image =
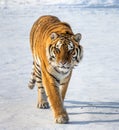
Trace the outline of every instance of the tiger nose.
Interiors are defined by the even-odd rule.
[[[65,61],[60,61],[60,65],[64,65],[68,62]]]

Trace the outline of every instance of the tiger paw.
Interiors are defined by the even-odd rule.
[[[37,104],[37,108],[44,109],[48,109],[49,107],[49,103],[45,101],[46,102],[42,102]]]
[[[64,124],[68,123],[69,119],[68,115],[66,114],[62,114],[64,115],[59,115],[56,119],[55,117],[55,122],[59,124]]]

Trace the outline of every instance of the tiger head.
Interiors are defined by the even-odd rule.
[[[52,33],[50,39],[51,39],[51,43],[50,43],[48,48],[47,50],[47,54],[48,60],[51,66],[57,70],[59,72],[66,73],[73,69],[74,66],[79,65],[77,64],[81,61],[83,54],[83,49],[81,45],[79,43],[81,39],[81,34],[79,33],[75,35],[69,34],[62,34]]]

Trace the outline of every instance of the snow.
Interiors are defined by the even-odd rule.
[[[24,5],[22,6],[27,5],[37,5],[35,6],[39,5],[37,6],[42,5],[54,5],[54,4],[59,6],[62,5],[63,7],[63,5],[67,6],[65,5],[75,6],[73,5],[80,7],[94,7],[92,8],[99,7],[99,8],[102,7],[106,8],[113,7],[118,8],[119,6],[119,1],[117,0],[51,0],[53,1],[49,0],[1,0],[0,3],[1,4],[6,6],[7,5],[13,5],[11,6],[15,5],[13,6],[20,5]]]
[[[119,130],[119,21],[119,8],[80,8],[74,5],[73,1],[74,0],[70,1],[71,6],[63,6],[57,3],[59,6],[55,6],[55,1],[52,2],[52,6],[47,5],[47,3],[43,5],[42,1],[33,1],[32,5],[29,0],[23,1],[14,1],[8,1],[8,3],[11,2],[11,4],[4,5],[4,1],[0,1],[0,50],[1,48],[0,55],[1,55],[0,62],[1,69],[0,70],[0,83],[1,81],[0,90],[0,129],[3,130],[20,130],[18,129],[29,130],[62,129],[66,130],[70,129],[77,130],[77,129],[84,130]],[[36,108],[37,98],[37,87],[32,91],[28,89],[27,84],[29,80],[32,64],[32,57],[29,42],[29,33],[32,25],[35,20],[40,16],[46,14],[56,15],[63,21],[68,22],[71,26],[75,33],[79,32],[82,33],[83,39],[82,37],[81,43],[84,48],[84,56],[83,60],[78,67],[75,68],[70,83],[65,101],[65,106],[69,114],[70,120],[69,124],[59,125],[54,123],[53,115],[50,109],[46,110],[41,110]],[[114,0],[107,1],[105,0],[104,2],[107,2],[113,5],[118,5],[118,1]],[[96,3],[92,0],[90,4],[98,4],[100,3]],[[80,0],[85,4],[85,0]],[[65,2],[59,0],[57,2]],[[78,3],[78,0],[74,1]],[[103,1],[100,1],[101,5]],[[41,5],[36,3],[41,3]],[[87,4],[89,1],[87,0]]]

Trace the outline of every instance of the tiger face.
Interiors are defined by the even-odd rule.
[[[52,33],[51,36],[51,44],[49,46],[47,50],[47,54],[48,60],[50,64],[53,68],[59,72],[66,73],[70,71],[74,66],[78,65],[78,64],[82,58],[83,54],[82,51],[83,53],[82,47],[79,43],[81,39],[81,34],[79,33],[75,35],[63,34],[59,35],[55,33]]]

